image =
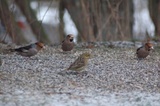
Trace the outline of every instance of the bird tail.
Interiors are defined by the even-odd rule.
[[[15,48],[17,49],[9,49],[10,52],[23,52],[23,49],[19,48]]]
[[[9,54],[15,51],[14,49],[4,49],[3,52],[7,54],[9,53]]]
[[[68,68],[67,68],[63,71],[68,71],[70,69]]]
[[[60,72],[57,73],[63,76],[67,73],[68,69],[65,69]]]
[[[15,52],[17,50],[13,49],[8,49],[9,52]]]

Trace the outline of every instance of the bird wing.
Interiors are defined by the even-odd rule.
[[[29,45],[27,46],[26,46],[15,49],[14,50],[18,52],[29,52],[27,51],[33,47],[33,45]]]
[[[28,50],[23,50],[23,52],[18,52],[18,54],[21,54],[19,55],[30,57],[36,55],[38,52],[36,48],[32,48]]]
[[[85,64],[84,59],[80,58],[78,58],[73,64],[72,63],[68,69],[77,69],[85,66]]]
[[[136,53],[142,48],[144,47],[142,46],[138,48]]]

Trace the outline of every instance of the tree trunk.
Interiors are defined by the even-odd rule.
[[[8,7],[8,5],[7,0],[0,0],[0,18],[2,23],[5,27],[6,31],[8,32],[11,37],[14,43],[15,42],[16,44],[20,44],[25,43],[27,42],[21,32],[21,30],[18,26],[18,24],[17,24],[13,15],[10,11]]]
[[[149,7],[151,16],[156,28],[156,38],[154,39],[159,40],[160,40],[160,13],[159,15],[160,11],[160,0],[149,0]]]
[[[33,32],[36,36],[38,40],[44,42],[45,43],[49,43],[49,41],[48,37],[45,32],[43,28],[42,27],[42,26],[38,21],[34,12],[31,8],[30,5],[30,0],[15,0],[15,1],[20,8],[22,12],[25,16],[27,20],[30,25]]]
[[[62,0],[63,3],[65,8],[67,9],[78,30],[79,34],[80,37],[81,35],[82,41],[97,41],[116,40],[121,39],[121,40],[125,38],[130,37],[131,21],[130,15],[129,13],[131,9],[130,10],[130,6],[131,2],[127,0]]]
[[[65,7],[64,9],[64,5],[62,1],[60,1],[59,10],[59,15],[60,23],[59,28],[60,40],[63,41],[64,39],[65,34],[64,33],[64,20],[63,22],[64,11]]]
[[[95,39],[92,29],[90,25],[90,19],[88,14],[88,10],[85,9],[87,8],[85,4],[84,5],[84,0],[80,1],[82,0],[78,1],[80,0],[76,1],[78,0],[62,0],[63,4],[65,4],[65,8],[67,9],[70,14],[72,19],[76,26],[79,33],[79,36],[81,36],[82,40],[87,41],[95,41]]]

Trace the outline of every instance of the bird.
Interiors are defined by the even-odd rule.
[[[44,49],[44,44],[40,42],[35,42],[37,43],[33,43],[29,45],[17,48],[13,49],[8,49],[12,52],[17,52],[17,54],[25,57],[30,57],[36,55],[43,47]]]
[[[87,65],[88,63],[89,58],[90,60],[91,54],[89,53],[84,53],[82,54],[71,64],[67,70],[80,71],[84,69]]]
[[[145,45],[142,46],[137,49],[136,54],[138,59],[143,59],[147,57],[150,53],[150,51],[154,49],[153,44],[149,42],[149,39],[146,44],[145,42]]]
[[[74,36],[72,34],[68,34],[64,40],[62,42],[62,47],[61,47],[63,51],[70,51],[74,48],[74,44],[73,39],[74,41]]]

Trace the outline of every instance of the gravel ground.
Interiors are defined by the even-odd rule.
[[[94,44],[95,48],[89,49],[84,48],[85,44],[79,44],[73,51],[69,52],[62,52],[59,46],[47,47],[42,51],[34,57],[30,58],[23,57],[15,54],[10,54],[2,53],[3,50],[1,50],[1,57],[3,61],[3,64],[0,68],[0,106],[98,106],[96,105],[103,106],[160,106],[160,61],[160,52],[158,44],[156,44],[156,49],[145,60],[137,61],[135,56],[136,46],[142,43],[122,42],[114,42],[112,43],[98,43]],[[92,55],[88,65],[84,71],[80,73],[71,72],[66,70],[69,66],[78,56],[85,52],[90,52]],[[3,45],[1,48],[4,49]]]

